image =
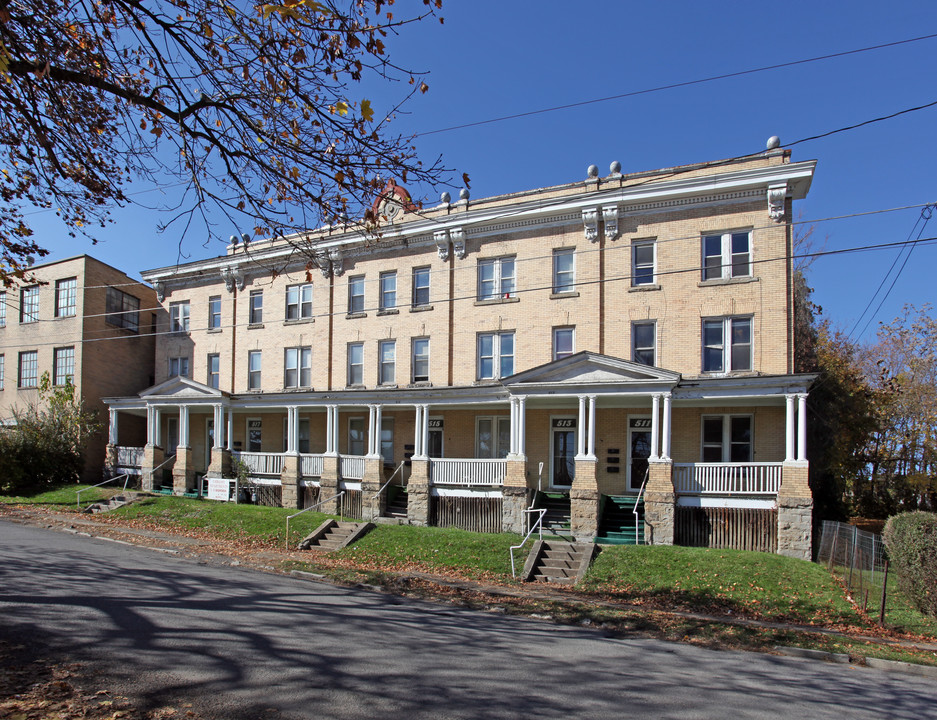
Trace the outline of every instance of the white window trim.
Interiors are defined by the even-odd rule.
[[[557,248],[553,250],[552,283],[552,292],[555,294],[561,294],[574,292],[576,288],[576,256],[574,248]],[[558,279],[560,274],[557,263],[557,258],[568,256],[572,258],[572,266],[570,270],[562,273],[569,276],[568,287],[561,287]]]
[[[418,337],[411,340],[411,383],[418,383],[429,382],[430,371],[431,346],[429,337]],[[417,359],[416,346],[418,342],[426,342],[426,374],[425,378],[417,379],[416,370]]]
[[[285,321],[293,321],[313,318],[313,283],[302,283],[287,286],[285,294],[286,305],[285,316]],[[295,292],[295,302],[290,301],[290,291]],[[295,316],[290,318],[290,308],[295,306]],[[305,292],[308,292],[308,300],[303,300]]]
[[[500,427],[501,423],[507,423],[508,427],[508,434],[510,434],[510,417],[502,415],[484,415],[475,417],[475,457],[481,459],[501,459],[509,454],[510,446],[508,446],[504,456],[499,455],[498,450],[498,445],[500,434]],[[480,423],[490,419],[492,430],[491,455],[481,456],[480,439]]]
[[[656,366],[658,362],[658,345],[657,320],[646,320],[642,321],[632,321],[631,326],[631,358],[632,362],[641,363],[636,358],[636,352],[637,350],[636,341],[637,334],[634,327],[641,325],[650,325],[653,329],[654,338],[653,339],[652,351],[654,355],[654,361],[651,366]]]
[[[515,297],[517,292],[516,261],[516,255],[507,255],[494,258],[479,259],[477,269],[477,300],[482,301]],[[484,295],[482,291],[482,267],[493,266],[493,276],[494,288],[490,294]],[[507,261],[511,262],[512,270],[510,275],[504,275],[504,268]],[[505,290],[505,280],[510,280],[510,289]]]
[[[353,315],[360,314],[365,312],[365,275],[358,275],[354,276],[350,276],[348,282],[348,306],[347,311],[349,315]],[[360,302],[361,306],[358,310],[354,308],[356,298],[360,297]],[[359,288],[361,292],[353,292],[354,288]]]
[[[753,413],[708,413],[700,415],[700,462],[704,462],[704,437],[705,420],[712,418],[722,418],[722,458],[721,462],[726,463],[731,462],[731,419],[736,418],[748,418],[750,430],[749,453],[749,462],[754,462],[755,436],[755,425]]]
[[[169,358],[169,377],[190,377],[190,360],[188,356],[175,356]],[[179,371],[174,374],[173,371],[173,364],[175,363]],[[185,369],[183,373],[183,365]]]
[[[396,340],[381,340],[378,344],[378,381],[380,385],[392,385],[396,384],[397,372],[397,365]],[[392,363],[384,363],[384,349],[387,347],[393,347],[393,359]],[[386,366],[392,370],[393,378],[386,377]]]
[[[284,348],[284,389],[296,389],[312,387],[312,350],[311,346],[295,346]],[[287,382],[287,374],[292,369],[296,374],[296,381],[293,385]],[[290,366],[289,359],[291,352],[295,355],[295,366]],[[305,371],[308,381],[303,383],[303,375]],[[304,356],[308,360],[308,364],[304,364]]]
[[[634,241],[631,246],[631,287],[646,287],[655,285],[658,279],[657,272],[657,244],[656,240],[650,239]],[[650,246],[652,251],[651,272],[651,277],[649,281],[643,282],[638,282],[638,265],[636,256],[638,248],[641,248]],[[642,265],[643,269],[647,265]]]
[[[221,366],[220,361],[220,353],[208,353],[206,358],[207,370],[207,383],[209,387],[213,387],[216,389],[220,389],[220,370]],[[218,385],[216,386],[212,385],[212,358],[217,358],[218,362],[218,369],[217,373]]]
[[[248,391],[258,391],[262,389],[263,378],[262,373],[263,358],[261,350],[248,350],[247,365],[248,374],[247,381],[247,387]],[[260,367],[256,370],[251,370],[251,361],[253,357],[258,357]],[[256,373],[257,381],[256,386],[252,386],[252,376]]]
[[[175,333],[181,333],[188,332],[190,327],[190,304],[187,299],[186,301],[171,302],[169,306],[170,320],[170,332]]]
[[[259,325],[263,324],[263,289],[250,290],[248,304],[248,321],[249,325]]]
[[[387,271],[379,273],[379,310],[388,310],[397,308],[397,273],[395,269],[394,271]],[[393,287],[391,291],[385,287],[385,283],[392,281]],[[387,296],[393,294],[392,302],[388,302]]]
[[[570,343],[570,351],[561,357],[567,357],[576,353],[576,337],[575,326],[562,326],[552,328],[552,360],[562,359],[557,354],[557,338],[558,334],[567,332],[570,333],[571,342]]]
[[[347,432],[346,436],[347,440],[347,454],[358,457],[367,456],[369,443],[369,426],[368,417],[361,415],[350,415],[346,421]],[[360,421],[362,428],[362,446],[360,455],[355,455],[352,451],[352,441],[351,430],[352,422]]]
[[[346,383],[348,387],[364,385],[364,343],[360,342],[348,343],[346,347]],[[352,382],[352,366],[361,367],[361,377],[360,382]],[[352,363],[352,347],[357,347],[361,348],[361,358],[360,362]]]
[[[704,373],[716,375],[723,375],[735,372],[752,372],[754,368],[754,318],[750,315],[730,316],[703,318],[700,326],[701,332],[701,369]],[[740,320],[747,320],[749,324],[749,352],[747,368],[732,368],[732,323]],[[722,321],[722,370],[710,370],[705,367],[706,358],[705,331],[706,322],[716,323]]]
[[[427,266],[423,266],[413,268],[411,276],[412,283],[411,298],[411,306],[415,308],[420,307],[428,307],[430,303],[431,273],[431,267]],[[425,287],[426,291],[426,302],[421,303],[417,301],[417,291]],[[417,274],[423,272],[426,274],[426,285],[417,285]]]
[[[551,414],[549,417],[549,467],[548,484],[550,488],[563,489],[569,489],[571,485],[554,485],[555,471],[555,432],[563,428],[554,428],[554,420],[570,420],[574,422],[573,426],[567,429],[573,432],[573,444],[574,458],[579,438],[578,417],[575,415],[561,414],[563,415],[555,415]]]
[[[222,322],[222,303],[221,296],[210,296],[208,300],[208,329],[220,329]],[[214,324],[214,315],[212,309],[213,302],[217,302],[218,309],[217,318],[217,324]]]
[[[516,331],[505,331],[478,333],[476,343],[476,380],[498,380],[516,373],[517,358]],[[482,361],[481,346],[482,337],[492,337],[492,375],[488,377],[482,376],[481,371]],[[501,373],[502,359],[506,356],[501,353],[502,336],[512,335],[513,344],[512,361],[512,372],[506,375]]]
[[[704,233],[701,238],[700,248],[701,252],[702,278],[704,282],[708,281],[725,280],[735,278],[747,278],[753,276],[752,229],[745,230],[740,229],[731,231]],[[746,234],[748,238],[748,248],[747,273],[734,274],[732,246],[732,236]],[[719,274],[713,277],[707,277],[706,254],[706,240],[710,237],[721,237],[721,265]]]

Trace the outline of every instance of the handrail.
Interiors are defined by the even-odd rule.
[[[333,499],[341,497],[342,498],[340,516],[343,520],[344,496],[346,491],[343,490],[338,493],[298,512],[298,513],[286,517],[286,529],[285,544],[287,551],[289,548],[289,528],[290,520],[323,504]]]
[[[402,461],[397,467],[388,479],[375,494],[371,496],[370,501],[380,496],[382,492],[386,489],[395,476],[404,466],[406,461]],[[401,482],[401,487],[403,487],[402,480]]]
[[[539,517],[530,529],[520,544],[510,547],[511,564],[512,572],[512,577],[516,579],[515,563],[513,554],[515,549],[519,549],[523,547],[535,530],[539,530],[539,536],[542,541],[542,522],[544,517],[547,512],[546,508],[536,508],[532,510],[530,509],[523,511],[526,513],[536,512],[540,513]]]
[[[144,470],[141,474],[141,488],[143,481],[143,476],[146,472],[150,474],[150,480],[151,486],[153,481],[155,472],[171,461],[175,461],[175,456],[170,456],[157,466],[150,470]]]
[[[130,473],[125,473],[106,480],[91,487],[79,489],[76,494],[76,508],[81,509],[80,498],[81,493],[87,490],[93,489],[122,478],[125,478],[123,490],[126,491],[126,487],[130,477]]]
[[[635,502],[633,512],[635,519],[635,545],[640,545],[640,540],[639,525],[638,506],[642,497],[649,478],[649,466],[646,471],[645,476]]]

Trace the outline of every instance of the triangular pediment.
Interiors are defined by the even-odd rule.
[[[506,386],[530,385],[571,386],[620,384],[629,385],[675,385],[680,379],[680,374],[665,369],[653,367],[609,356],[584,351],[531,369],[507,378],[502,382]]]
[[[143,398],[178,397],[199,398],[222,397],[226,394],[219,390],[185,377],[176,376],[143,391],[139,395]]]

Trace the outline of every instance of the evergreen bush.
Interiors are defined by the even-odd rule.
[[[883,536],[889,556],[890,564],[896,575],[900,589],[919,611],[931,617],[937,618],[937,513],[917,511],[898,514],[890,518],[886,524]]]

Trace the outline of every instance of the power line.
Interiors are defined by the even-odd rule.
[[[526,117],[616,100],[701,84],[736,77],[826,60],[937,38],[937,33],[840,52],[780,63],[674,83],[598,98],[496,117],[489,119],[456,125],[415,134],[414,137],[420,137],[490,124]]]

